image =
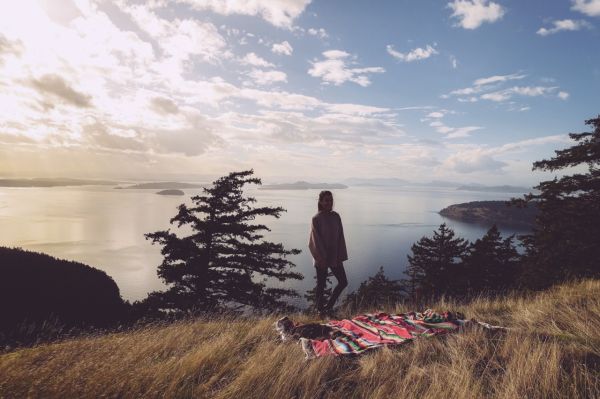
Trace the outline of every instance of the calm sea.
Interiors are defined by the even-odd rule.
[[[103,270],[116,281],[124,299],[133,300],[144,298],[148,292],[162,289],[163,285],[156,275],[156,269],[161,260],[160,248],[144,238],[144,233],[175,227],[169,225],[169,219],[175,215],[177,206],[183,202],[191,204],[190,198],[202,190],[185,190],[186,196],[164,196],[155,194],[155,190],[118,190],[105,186],[86,186],[80,187],[26,188],[0,188],[0,245],[20,247],[49,254],[61,258],[78,261]],[[466,224],[442,218],[437,212],[448,205],[477,200],[503,200],[517,195],[511,194],[459,191],[454,189],[422,187],[351,187],[347,189],[334,191],[334,208],[342,217],[350,259],[345,264],[349,281],[348,293],[383,266],[387,275],[395,279],[403,277],[411,245],[425,235],[430,235],[444,221],[460,236],[473,241],[486,233],[486,227]],[[302,294],[315,284],[313,265],[307,245],[311,217],[316,213],[317,190],[271,191],[248,188],[245,193],[256,198],[259,206],[283,206],[287,211],[280,219],[268,218],[260,220],[272,229],[265,235],[269,240],[282,243],[288,248],[302,249],[302,254],[290,258],[296,265],[296,270],[305,276],[304,280],[285,283],[288,287],[296,289]],[[503,236],[516,232],[509,230],[502,230]]]

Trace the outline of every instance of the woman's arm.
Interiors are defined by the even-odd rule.
[[[340,263],[348,259],[347,249],[346,246],[343,228],[341,218],[338,213],[339,227],[338,246],[338,250],[337,259]]]
[[[325,252],[323,248],[323,243],[318,230],[317,225],[314,217],[311,223],[311,228],[309,240],[309,249],[317,265],[321,267],[327,267],[325,257]]]

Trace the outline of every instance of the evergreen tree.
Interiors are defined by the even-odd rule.
[[[295,266],[286,256],[300,253],[297,249],[287,250],[280,244],[265,241],[261,232],[270,230],[266,225],[253,222],[257,216],[271,216],[279,218],[284,209],[280,207],[253,207],[254,198],[243,196],[243,185],[248,184],[261,184],[261,180],[252,176],[253,170],[234,172],[213,182],[212,187],[203,189],[204,195],[192,196],[193,208],[182,203],[178,208],[178,214],[169,221],[178,227],[185,226],[192,234],[180,236],[168,230],[146,234],[146,238],[163,246],[161,252],[164,256],[163,262],[158,268],[158,275],[170,287],[164,292],[154,292],[148,298],[147,303],[160,308],[183,312],[198,311],[215,311],[247,306],[255,308],[271,309],[288,307],[282,297],[298,295],[294,290],[266,287],[267,278],[283,281],[290,279],[303,279],[302,275],[289,270]]]
[[[569,137],[578,143],[566,149],[555,151],[556,156],[548,160],[537,161],[533,165],[534,170],[556,171],[574,167],[581,172],[542,182],[536,187],[540,194],[529,194],[522,200],[514,201],[522,205],[535,201],[540,211],[536,220],[536,224],[532,233],[522,237],[526,248],[526,255],[522,279],[523,283],[533,288],[542,288],[561,280],[579,277],[599,276],[600,241],[600,116],[584,122],[593,128],[592,132],[570,133]]]
[[[463,275],[462,260],[466,253],[469,243],[462,238],[454,238],[454,231],[443,223],[431,238],[423,237],[411,247],[412,255],[407,255],[409,265],[405,273],[409,276],[408,284],[410,295],[417,300],[421,297],[435,297],[445,294],[451,294],[458,291],[460,286],[459,282]]]
[[[468,254],[464,260],[464,292],[468,295],[477,294],[481,292],[489,293],[502,292],[514,287],[520,257],[513,242],[514,236],[510,236],[503,240],[496,226],[494,224],[483,237],[471,244],[468,250]]]
[[[354,311],[362,309],[363,310],[373,311],[377,308],[386,305],[393,305],[405,298],[405,289],[401,282],[389,279],[385,274],[382,266],[375,275],[368,278],[368,280],[362,282],[357,290],[348,295],[345,299],[342,305]]]

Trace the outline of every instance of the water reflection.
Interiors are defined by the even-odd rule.
[[[144,237],[144,233],[176,227],[169,225],[169,219],[175,215],[177,206],[182,202],[191,203],[190,197],[202,190],[185,190],[186,197],[158,196],[151,190],[115,190],[110,187],[88,186],[84,187],[23,188],[0,188],[0,245],[15,246],[81,262],[106,271],[119,285],[123,297],[127,299],[141,299],[150,291],[163,288],[156,275],[156,267],[161,263],[160,247],[151,245]],[[479,200],[503,200],[513,196],[494,193],[484,193],[417,187],[388,188],[378,187],[352,187],[345,190],[334,190],[334,208],[342,217],[350,259],[345,263],[349,282],[348,293],[382,266],[391,278],[401,278],[407,263],[406,257],[411,245],[424,235],[431,235],[443,221],[448,223],[460,236],[473,241],[486,233],[486,227],[466,224],[444,219],[436,213],[450,204]],[[290,258],[297,266],[297,270],[306,276],[304,280],[285,283],[302,292],[314,286],[312,261],[307,246],[310,219],[316,212],[318,190],[278,191],[259,190],[252,188],[246,193],[257,198],[257,206],[282,206],[288,210],[280,219],[268,218],[256,219],[272,229],[265,235],[267,239],[282,243],[288,248],[298,248],[304,252]],[[503,230],[503,236],[516,231]]]

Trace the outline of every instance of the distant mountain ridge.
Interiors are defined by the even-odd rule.
[[[93,185],[115,185],[120,183],[118,181],[98,180],[77,179],[69,178],[29,178],[25,179],[19,178],[13,179],[0,179],[0,187],[47,187],[70,186]]]
[[[295,190],[318,189],[326,190],[329,189],[345,189],[349,187],[343,184],[335,183],[311,183],[304,181],[298,181],[294,183],[272,184],[259,187],[260,190]]]
[[[457,190],[466,191],[492,192],[517,193],[527,193],[533,191],[537,191],[532,188],[517,186],[504,185],[498,186],[471,185],[462,185],[457,188]]]
[[[173,190],[173,189],[196,188],[202,188],[206,186],[202,184],[189,183],[175,182],[153,182],[149,183],[143,183],[122,187],[114,187],[120,189],[168,189]]]

